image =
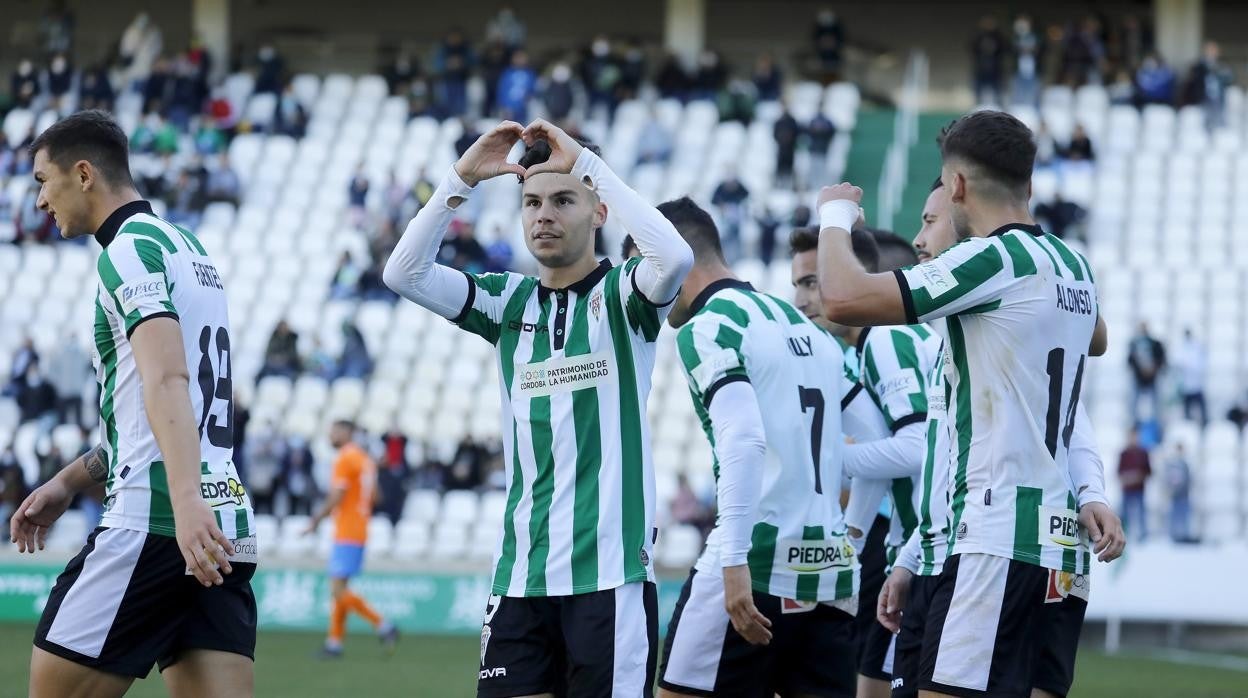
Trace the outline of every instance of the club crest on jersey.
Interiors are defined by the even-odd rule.
[[[480,641],[480,660],[481,666],[484,666],[489,641],[492,634],[492,631],[489,625],[484,625],[481,632]]]
[[[1059,603],[1068,597],[1072,595],[1087,602],[1090,590],[1090,581],[1087,575],[1077,574],[1056,570],[1049,570],[1048,581],[1046,588],[1045,603]]]
[[[595,320],[599,320],[600,318],[602,303],[602,293],[601,289],[596,289],[590,298],[590,310],[593,315]]]

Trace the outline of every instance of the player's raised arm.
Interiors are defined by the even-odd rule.
[[[821,302],[827,320],[845,325],[858,326],[905,324],[909,322],[900,287],[892,273],[867,273],[856,257],[851,246],[850,233],[860,214],[861,189],[849,183],[843,183],[823,188],[819,195],[820,236],[818,254],[818,274]]]
[[[233,546],[217,524],[212,510],[201,494],[201,456],[199,435],[189,396],[189,376],[183,342],[177,319],[169,317],[153,317],[135,327],[130,340],[142,386],[142,395],[147,417],[165,463],[170,498],[175,520],[175,535],[188,568],[204,586],[223,584],[222,573],[229,574],[232,570],[226,556],[234,554]]]
[[[516,122],[504,121],[482,136],[470,147],[448,172],[427,203],[410,222],[388,260],[383,272],[383,281],[392,291],[448,319],[459,317],[470,299],[471,281],[461,272],[435,263],[438,250],[456,209],[465,200],[478,182],[505,174],[524,175],[524,167],[507,161],[508,154],[523,132],[522,126]]]
[[[523,139],[529,146],[540,139],[548,141],[552,151],[548,161],[529,168],[526,176],[547,172],[571,173],[596,193],[608,209],[608,215],[614,215],[632,237],[644,259],[633,272],[634,289],[653,305],[665,306],[671,303],[693,264],[693,252],[674,227],[658,210],[625,184],[597,155],[583,147],[564,131],[539,118],[524,130]]]

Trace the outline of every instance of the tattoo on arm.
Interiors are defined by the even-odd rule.
[[[101,483],[106,482],[109,470],[104,449],[102,445],[98,445],[83,456],[85,469],[93,481]]]

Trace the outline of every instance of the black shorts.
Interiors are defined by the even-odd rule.
[[[857,669],[859,674],[875,679],[888,680],[891,676],[883,671],[886,661],[891,634],[876,621],[876,611],[879,595],[886,577],[887,560],[885,543],[891,524],[889,517],[877,515],[868,533],[860,555],[861,575],[858,612],[855,618],[856,634],[858,641],[858,656]]]
[[[1074,658],[1086,603],[1086,598],[1087,579],[996,556],[974,553],[949,557],[937,582],[924,632],[918,688],[960,696],[1029,697],[1034,685],[1064,695],[1073,677]]]
[[[237,553],[223,585],[205,588],[187,570],[175,538],[124,529],[97,527],[79,554],[72,559],[55,583],[36,630],[34,644],[41,649],[84,666],[135,678],[146,677],[154,663],[162,670],[175,663],[185,651],[199,649],[230,652],[254,659],[257,609],[250,582],[255,570],[255,538],[236,541]]]
[[[542,597],[489,597],[481,637],[481,661],[477,693],[480,698],[494,698],[549,693],[559,696],[609,697],[613,695],[652,696],[658,643],[657,592],[653,582],[629,583],[615,589],[568,596]]]
[[[912,579],[906,605],[903,610],[900,631],[895,640],[891,682],[893,698],[909,698],[918,695],[918,680],[922,643],[932,600],[936,590],[939,576],[921,576],[915,575]]]
[[[772,642],[767,646],[751,645],[733,627],[724,606],[722,578],[693,571],[684,585],[669,625],[659,684],[662,688],[684,694],[703,696],[736,696],[756,698],[797,694],[835,698],[852,698],[856,691],[856,671],[853,617],[848,612],[828,604],[804,604],[757,592],[753,594],[756,608],[771,621]]]

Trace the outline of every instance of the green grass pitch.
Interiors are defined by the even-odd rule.
[[[394,656],[387,656],[371,635],[349,635],[344,659],[329,662],[313,659],[322,637],[310,633],[262,632],[258,640],[255,695],[265,697],[329,698],[375,696],[423,696],[451,698],[473,697],[480,645],[475,637],[404,636]],[[1106,656],[1086,648],[1080,654],[1072,698],[1231,698],[1248,696],[1248,672],[1190,666],[1136,656]],[[0,685],[3,696],[24,695],[33,625],[0,625]],[[167,695],[155,671],[146,680],[136,682],[128,696],[143,698]]]

